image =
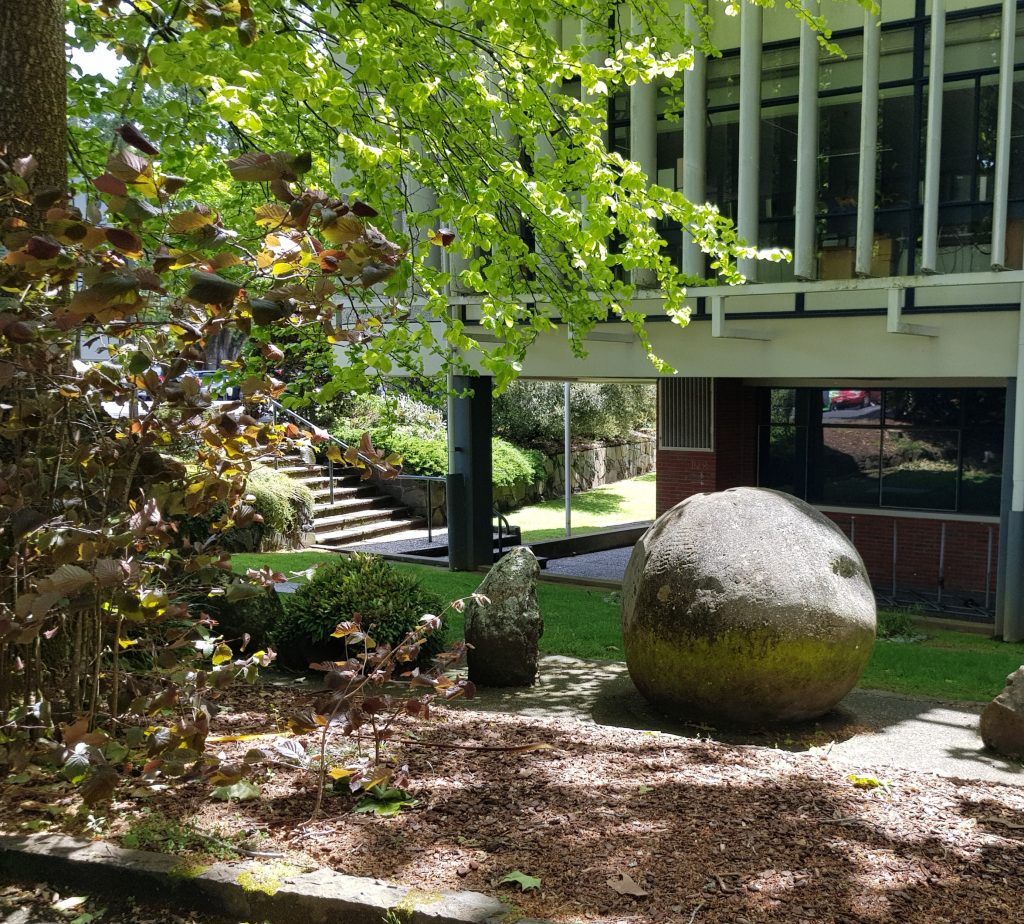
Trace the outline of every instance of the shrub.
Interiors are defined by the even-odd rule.
[[[439,614],[445,604],[438,595],[424,589],[417,578],[399,570],[380,557],[356,553],[349,557],[337,557],[317,569],[311,579],[297,591],[284,599],[284,610],[276,635],[279,658],[286,666],[306,668],[310,662],[321,660],[342,660],[356,652],[347,652],[344,640],[329,637],[339,623],[350,620],[357,614],[361,615],[363,629],[379,644],[394,645],[418,624],[421,616],[427,613]],[[432,634],[422,653],[421,660],[426,661],[444,649],[444,632]]]
[[[304,526],[312,521],[314,505],[313,496],[308,488],[294,479],[269,467],[257,466],[250,473],[246,486],[247,494],[253,496],[252,505],[263,518],[263,527],[282,535],[297,545]]]
[[[209,597],[201,602],[200,608],[204,610],[218,622],[216,633],[222,636],[237,651],[241,651],[243,636],[247,635],[251,638],[244,652],[251,653],[272,647],[274,635],[283,615],[282,596],[269,586],[256,596],[238,600],[229,600],[223,595]]]
[[[442,477],[448,472],[447,439],[443,429],[437,434],[436,429],[428,438],[401,430],[373,429],[369,432],[375,448],[402,455],[403,473]],[[521,449],[500,438],[492,439],[493,483],[500,488],[519,483],[530,483],[544,478],[543,457],[539,452]],[[363,431],[349,425],[334,427],[333,434],[350,445],[355,445]]]
[[[915,625],[913,613],[906,610],[880,610],[877,615],[877,637],[889,639],[896,638],[905,638],[910,639],[923,638]]]
[[[535,450],[522,450],[495,436],[492,441],[493,484],[499,487],[508,487],[518,483],[532,483],[544,479],[543,454]]]
[[[262,517],[262,522],[243,527],[233,527],[222,534],[217,543],[224,550],[236,552],[260,551],[283,546],[299,547],[304,529],[313,519],[314,500],[309,488],[286,475],[268,467],[257,466],[250,472],[245,489],[246,502]],[[212,524],[223,515],[223,507],[217,504],[203,517],[185,517],[178,523],[181,534],[196,543],[203,543],[210,537]]]
[[[609,440],[628,437],[634,430],[653,428],[656,420],[655,386],[617,383],[591,384],[572,385],[570,407],[570,427],[574,439]],[[495,398],[493,412],[495,432],[518,445],[541,445],[562,442],[564,429],[563,383],[515,381],[502,395]]]

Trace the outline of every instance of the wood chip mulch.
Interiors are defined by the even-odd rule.
[[[261,833],[260,851],[279,851],[290,861],[400,882],[427,891],[470,889],[501,897],[513,913],[558,921],[612,924],[748,924],[752,922],[891,922],[901,924],[1024,921],[1024,788],[887,770],[883,785],[860,789],[822,748],[802,754],[558,720],[538,720],[462,709],[439,712],[444,720],[407,727],[420,742],[397,745],[394,757],[408,768],[417,805],[390,819],[352,813],[351,797],[331,794],[319,819],[309,822],[314,797],[312,773],[278,767],[260,773],[261,799],[228,805],[211,801],[206,780],[185,781],[163,792],[114,803],[108,835],[116,838],[139,812],[161,813],[223,838]],[[284,713],[289,707],[290,691],[232,692],[232,710],[221,713],[212,734],[266,731],[267,700]],[[0,790],[0,827],[15,831],[26,816],[18,814],[17,801]],[[515,870],[541,880],[540,888],[524,892],[499,880]],[[243,754],[254,742],[221,744],[228,758]],[[550,748],[520,753],[507,750],[534,741]],[[298,738],[312,753],[316,736]],[[16,798],[32,798],[24,785]]]

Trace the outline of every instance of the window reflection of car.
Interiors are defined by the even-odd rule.
[[[880,403],[881,395],[880,391],[873,391],[858,389],[838,389],[823,392],[823,409],[831,411],[845,409],[860,409]]]

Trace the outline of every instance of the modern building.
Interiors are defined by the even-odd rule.
[[[712,40],[722,57],[698,60],[685,77],[683,118],[668,118],[657,87],[640,85],[609,108],[609,142],[639,161],[649,176],[682,190],[692,200],[713,202],[737,222],[740,236],[761,246],[791,248],[792,262],[744,261],[745,287],[705,286],[689,289],[692,322],[683,331],[666,317],[657,291],[640,298],[656,352],[678,371],[657,379],[659,395],[658,513],[694,493],[751,484],[781,489],[805,499],[832,518],[859,548],[879,595],[990,618],[998,635],[1024,640],[1024,271],[1024,4],[1006,0],[1001,6],[969,0],[882,0],[879,14],[828,0],[820,6],[844,55],[831,54],[789,10],[742,4],[738,16],[724,16],[718,3]],[[563,333],[543,334],[529,351],[522,374],[542,379],[655,380],[644,349],[621,324],[610,323],[589,335],[587,359],[575,358]],[[684,270],[707,279],[702,256],[678,228],[661,228]],[[469,297],[458,301],[468,324],[479,318]]]

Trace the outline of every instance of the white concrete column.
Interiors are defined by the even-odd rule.
[[[684,73],[683,148],[683,193],[688,201],[698,204],[706,202],[706,140],[707,80],[706,58],[700,50],[695,47],[693,67]],[[701,278],[705,276],[705,256],[699,246],[683,232],[683,273]],[[689,2],[685,12],[685,26],[692,39],[696,37],[699,27],[696,14]]]
[[[638,82],[630,88],[630,159],[637,163],[646,175],[650,184],[657,183],[657,87],[652,83]],[[657,285],[657,275],[650,269],[637,269],[632,272],[632,282],[636,287],[650,289]],[[643,38],[639,31],[640,24],[634,19],[632,33],[637,40]]]
[[[879,101],[880,25],[880,11],[877,17],[865,11],[863,43],[863,58],[861,111],[855,264],[855,275],[870,276],[874,243],[874,218],[876,194],[877,134]]]
[[[937,263],[939,178],[941,150],[943,99],[945,32],[946,13],[945,0],[933,0],[931,23],[931,42],[929,63],[928,108],[926,135],[925,188],[924,192],[922,242],[922,273],[935,273]]]
[[[757,244],[759,232],[759,171],[763,8],[752,3],[745,3],[741,10],[739,142],[737,223],[738,236],[752,246]],[[756,281],[757,260],[745,258],[739,261],[739,268],[749,281]]]
[[[1008,260],[1021,255],[1006,253],[1006,239],[1008,211],[1007,206],[1009,186],[1011,125],[1012,119],[1013,74],[1015,62],[1015,49],[1017,8],[1015,0],[1003,0],[1000,43],[1000,57],[994,187],[993,198],[993,217],[991,247],[991,266],[997,270],[1006,268]]]
[[[797,279],[815,280],[817,274],[816,219],[818,183],[818,113],[819,47],[816,34],[805,24],[800,25],[798,103],[798,114],[794,251],[794,274]],[[815,13],[819,4],[815,3],[811,8]]]
[[[545,29],[557,48],[562,48],[562,20],[560,15],[554,15],[545,25]],[[537,137],[536,143],[537,147],[537,156],[542,157],[551,157],[553,150],[550,139],[545,134]]]
[[[1001,550],[1006,568],[1003,582],[1002,612],[997,615],[997,622],[1001,626],[1003,641],[1018,642],[1024,640],[1024,320],[1019,324],[1017,372],[1013,405],[1012,475],[1010,479],[1011,495],[1005,522],[1005,551]],[[1021,306],[1024,314],[1024,287],[1022,287]]]

